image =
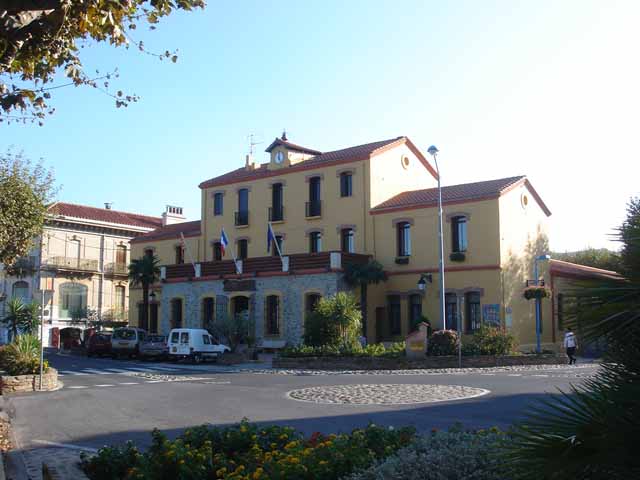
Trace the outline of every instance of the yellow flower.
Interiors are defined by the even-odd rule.
[[[300,461],[299,458],[295,457],[291,457],[289,460],[289,462],[293,464],[297,464],[301,462]]]
[[[216,476],[221,477],[227,472],[227,469],[225,467],[218,469],[216,472]]]
[[[288,438],[289,437],[285,434],[282,434],[279,438],[280,440],[284,440]]]
[[[327,464],[328,462],[324,460],[322,460],[319,462],[320,463],[318,464],[323,466]]]
[[[289,450],[295,448],[297,446],[297,442],[295,441],[291,441],[293,442],[289,442],[285,447],[284,446],[285,450]]]
[[[241,432],[243,433],[247,432],[248,429],[247,428],[245,425],[242,425],[240,429]]]
[[[254,480],[258,480],[261,476],[263,472],[263,469],[261,468],[257,468],[255,472],[253,473],[252,478]]]

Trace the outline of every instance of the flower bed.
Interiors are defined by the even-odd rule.
[[[351,434],[325,435],[316,433],[307,439],[289,427],[272,426],[262,427],[244,421],[237,426],[222,428],[203,426],[190,429],[173,441],[169,440],[156,429],[152,434],[152,444],[148,451],[142,453],[130,442],[120,447],[104,447],[93,457],[83,454],[82,467],[90,480],[125,480],[142,479],[146,480],[179,479],[187,480],[214,479],[243,480],[276,479],[287,480],[338,479],[369,467],[410,444],[415,437],[414,428],[388,429],[371,425],[364,429],[354,430]]]
[[[403,356],[405,351],[405,342],[397,342],[385,347],[383,344],[371,344],[364,347],[357,345],[349,347],[344,347],[328,345],[318,347],[302,345],[284,349],[278,354],[282,357],[298,358],[309,357],[382,357],[391,358]]]

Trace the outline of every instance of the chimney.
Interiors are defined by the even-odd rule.
[[[165,226],[183,222],[187,219],[183,214],[183,208],[175,206],[167,205],[165,211],[162,215],[162,225]]]
[[[104,206],[106,210],[111,210],[112,208],[112,206],[113,202],[106,202],[105,201]]]
[[[252,154],[251,153],[246,155],[245,164],[246,171],[247,170],[255,170],[256,167],[256,163],[254,158]]]

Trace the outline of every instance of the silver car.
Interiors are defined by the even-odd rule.
[[[118,328],[114,330],[111,338],[112,352],[112,356],[115,358],[122,355],[133,356],[139,355],[140,344],[146,339],[146,332],[145,330],[133,327],[125,327],[123,328]]]
[[[157,335],[151,334],[146,336],[145,340],[140,344],[139,351],[140,358],[167,358],[169,351],[167,343],[167,337],[162,335]]]

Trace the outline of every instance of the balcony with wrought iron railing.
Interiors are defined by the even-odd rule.
[[[268,215],[269,221],[274,222],[284,221],[284,209],[283,205],[278,207],[269,207],[268,211]]]
[[[248,226],[249,224],[249,212],[247,211],[238,211],[236,212],[235,213],[235,226]]]
[[[89,272],[99,272],[99,261],[95,259],[90,259],[74,257],[58,256],[54,256],[43,259],[43,267],[48,269],[65,270]]]
[[[113,262],[104,264],[104,273],[108,275],[124,276],[128,276],[128,268],[127,264],[116,262]]]
[[[322,214],[322,202],[319,200],[310,201],[305,203],[305,214],[307,218],[316,217],[320,217]]]

